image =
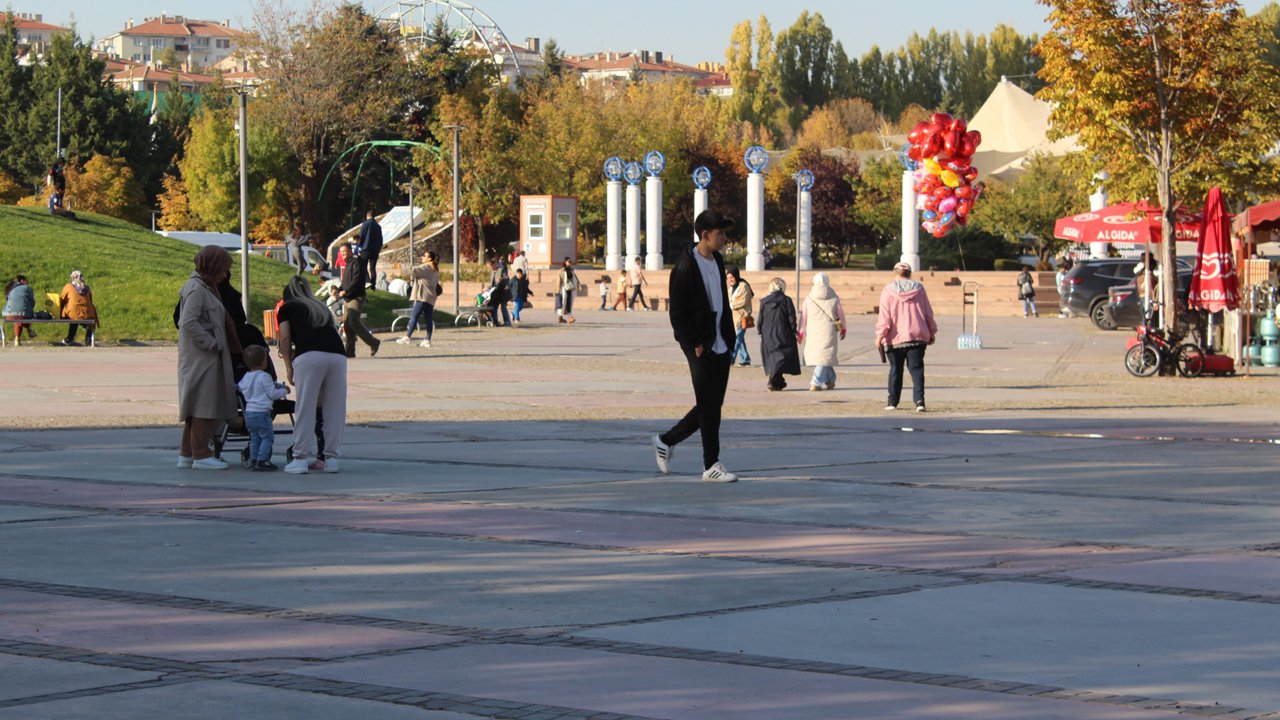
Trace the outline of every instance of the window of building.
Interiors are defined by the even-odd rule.
[[[194,40],[194,45],[201,47],[208,47],[210,43],[210,39],[207,37],[195,37]]]
[[[572,225],[572,215],[569,213],[557,213],[556,218],[557,240],[571,240],[573,228]]]
[[[230,49],[230,39],[218,39],[216,42],[216,47],[220,49]]]
[[[160,37],[156,38],[151,38],[150,43],[152,47],[161,47],[165,46],[166,42],[165,38]]]
[[[531,213],[528,217],[528,230],[530,239],[540,239],[545,237],[545,226],[544,215],[541,213]]]

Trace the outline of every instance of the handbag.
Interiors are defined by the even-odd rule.
[[[755,321],[751,315],[747,315],[742,318],[741,324],[742,329],[749,329],[755,327]]]

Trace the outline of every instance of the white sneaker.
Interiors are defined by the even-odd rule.
[[[188,469],[193,467],[193,457],[180,455],[179,454],[176,467],[180,469]]]
[[[323,472],[333,474],[339,472],[338,459],[335,457],[330,457],[325,459],[324,463]]]
[[[192,469],[199,470],[224,470],[229,466],[228,463],[216,457],[211,457],[193,460],[191,465]]]
[[[408,336],[403,336],[396,339],[396,343],[404,345],[410,344],[413,340]]]
[[[652,443],[655,450],[655,459],[659,469],[662,474],[668,474],[669,470],[669,463],[674,454],[674,448],[666,444],[660,439],[660,435],[656,434],[652,436]]]
[[[717,461],[712,467],[704,471],[702,475],[702,480],[706,482],[718,482],[729,483],[738,481],[738,476],[728,471],[721,462]]]
[[[304,458],[295,458],[284,467],[284,472],[291,474],[307,474],[309,471],[309,461]]]
[[[920,413],[926,412],[926,407],[924,403],[916,404],[915,412]]]
[[[431,344],[430,340],[426,340],[424,339],[419,345],[420,348],[431,348]]]
[[[886,411],[896,411],[897,407],[896,405],[889,404],[884,407],[885,412]]]

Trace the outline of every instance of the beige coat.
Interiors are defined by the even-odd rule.
[[[804,302],[798,325],[804,332],[804,361],[807,366],[838,366],[838,345],[840,337],[840,330],[833,321],[839,321],[843,327],[845,320],[845,315],[838,297],[833,292],[828,298],[819,299],[809,296]]]
[[[412,281],[412,288],[409,299],[416,302],[424,302],[434,305],[437,300],[436,289],[440,281],[438,273],[427,263],[413,267],[411,271]]]
[[[754,294],[749,284],[743,281],[739,281],[732,291],[730,297],[730,307],[732,311],[735,332],[743,328],[742,322],[744,317],[753,315],[752,311]]]
[[[231,419],[235,417],[237,409],[231,359],[227,337],[225,311],[217,293],[206,285],[194,272],[180,292],[181,308],[179,323],[178,354],[179,420],[184,421],[188,418]]]

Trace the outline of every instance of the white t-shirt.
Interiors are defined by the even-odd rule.
[[[695,249],[693,253],[702,277],[710,305],[715,315],[716,339],[710,350],[713,354],[726,354],[729,350],[719,330],[721,318],[724,308],[723,298],[720,288],[721,277],[719,268],[714,258],[705,258]]]

